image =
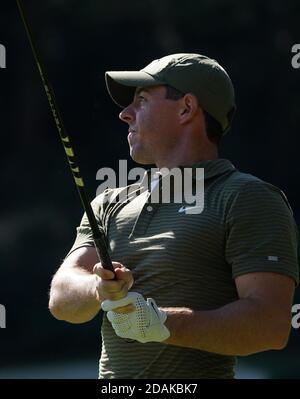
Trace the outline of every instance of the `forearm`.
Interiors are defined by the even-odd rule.
[[[49,306],[50,311],[55,318],[73,323],[83,323],[92,319],[100,311],[100,299],[96,289],[98,276],[81,269],[78,266],[71,269],[59,271],[54,277],[51,284]]]
[[[167,318],[166,325],[170,331],[171,335],[164,343],[173,345],[193,348],[210,352],[227,355],[245,355],[271,349],[280,349],[285,346],[288,338],[290,322],[277,317],[275,308],[274,312],[266,311],[265,307],[253,299],[241,299],[215,310],[203,311],[195,311],[185,308],[164,308],[167,312]]]

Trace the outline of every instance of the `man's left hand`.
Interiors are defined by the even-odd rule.
[[[165,340],[171,335],[164,323],[167,317],[166,312],[158,308],[154,299],[150,298],[146,301],[141,294],[134,292],[129,292],[127,296],[119,300],[106,300],[102,302],[102,309],[108,312],[107,317],[116,333],[119,337],[138,341],[142,343],[151,342],[160,342]],[[129,305],[133,305],[135,309],[128,313],[113,311]]]

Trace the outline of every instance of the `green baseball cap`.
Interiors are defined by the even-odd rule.
[[[168,85],[184,93],[193,93],[197,98],[201,107],[221,124],[224,134],[229,130],[233,117],[236,108],[234,90],[233,85],[229,76],[222,66],[215,60],[199,54],[187,53],[179,53],[166,56],[162,58],[154,60],[144,68],[138,71],[109,71],[105,73],[106,86],[113,101],[118,105],[122,107],[128,106],[133,100],[136,87],[149,87],[159,85]]]

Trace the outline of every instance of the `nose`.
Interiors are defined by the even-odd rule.
[[[134,114],[132,104],[130,104],[119,113],[119,118],[123,121],[129,124],[134,120]]]

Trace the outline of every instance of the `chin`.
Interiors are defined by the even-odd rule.
[[[148,157],[142,156],[144,155],[137,151],[135,151],[132,149],[131,148],[130,154],[131,158],[137,163],[144,165],[148,165],[153,164],[155,163],[153,159]]]

